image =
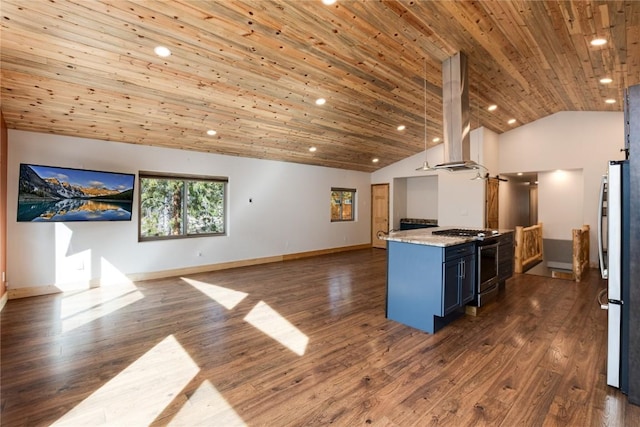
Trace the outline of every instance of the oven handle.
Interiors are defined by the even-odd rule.
[[[495,242],[479,244],[478,247],[479,251],[480,250],[487,248],[496,248],[500,245],[499,244],[496,240]]]

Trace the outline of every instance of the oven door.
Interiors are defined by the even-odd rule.
[[[478,247],[478,293],[480,294],[494,286],[498,281],[498,242],[493,243],[481,243]]]

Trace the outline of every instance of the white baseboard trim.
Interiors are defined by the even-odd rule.
[[[220,263],[174,269],[153,272],[135,273],[125,275],[125,278],[132,282],[166,278],[241,267],[285,261],[328,254],[362,249],[371,248],[371,244],[364,244],[290,254]],[[102,286],[101,279],[93,279],[89,281],[60,285],[49,285],[33,287],[11,288],[4,294],[3,298],[11,300],[21,298],[69,292],[74,292]]]

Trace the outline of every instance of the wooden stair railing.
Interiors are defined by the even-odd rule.
[[[528,227],[516,226],[515,231],[515,244],[514,271],[517,273],[522,273],[533,263],[538,262],[543,260],[542,222],[536,225]]]

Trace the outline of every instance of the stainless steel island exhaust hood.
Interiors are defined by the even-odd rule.
[[[470,160],[470,119],[469,96],[467,65],[467,59],[465,53],[459,52],[457,54],[444,61],[442,66],[443,86],[443,120],[444,142],[444,157],[447,161],[432,168],[452,171],[475,170],[485,168],[474,161]]]
[[[465,160],[467,161],[451,162],[447,162],[436,165],[431,169],[436,169],[452,171],[452,172],[457,171],[465,171],[476,170],[480,169],[484,167],[476,162],[471,160]]]

